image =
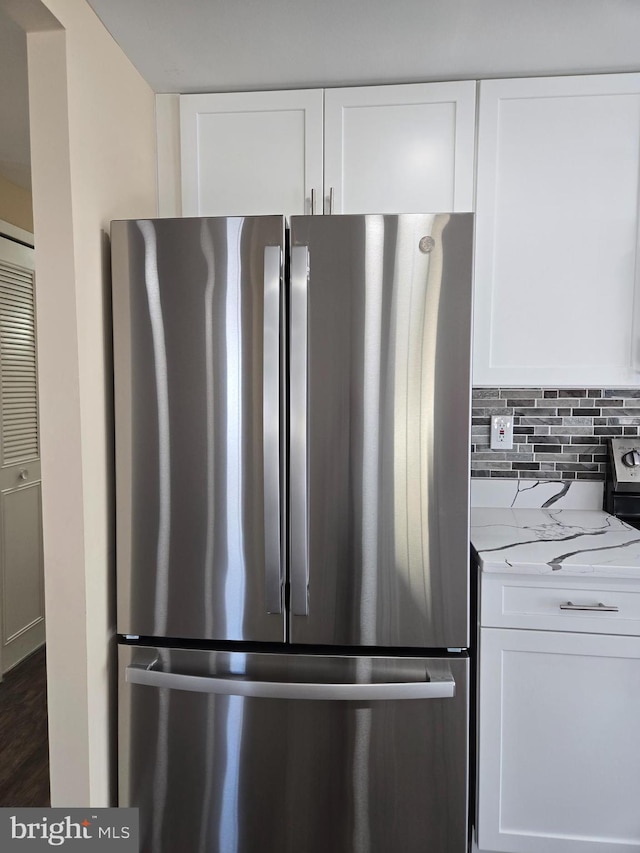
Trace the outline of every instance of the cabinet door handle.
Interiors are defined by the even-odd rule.
[[[560,604],[559,606],[561,610],[577,611],[602,612],[619,612],[619,606],[612,606],[601,603],[594,605],[583,605],[573,604],[570,600],[564,604]]]
[[[310,212],[312,216],[313,215],[315,214],[315,189],[311,188],[310,208],[311,208]]]
[[[331,215],[333,214],[334,200],[334,188],[330,186],[329,199],[329,214]]]

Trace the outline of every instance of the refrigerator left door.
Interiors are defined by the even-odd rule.
[[[283,418],[283,314],[282,265],[285,221],[279,216],[264,217],[118,221],[112,223],[112,258],[116,440],[117,630],[121,634],[207,640],[283,641],[286,633],[283,611],[283,452],[281,426]]]

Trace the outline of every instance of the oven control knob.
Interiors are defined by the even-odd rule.
[[[622,456],[622,461],[625,466],[633,468],[639,466],[640,466],[640,451],[635,448],[634,449],[626,453]]]

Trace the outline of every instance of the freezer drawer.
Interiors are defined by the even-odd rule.
[[[370,658],[233,653],[120,646],[120,805],[140,807],[141,853],[384,853],[395,850],[411,853],[465,853],[467,841],[468,658]]]

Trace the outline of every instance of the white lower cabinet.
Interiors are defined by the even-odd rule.
[[[609,853],[640,850],[640,637],[571,632],[509,629],[484,627],[480,628],[479,677],[477,838],[479,851],[506,851],[510,853]]]

